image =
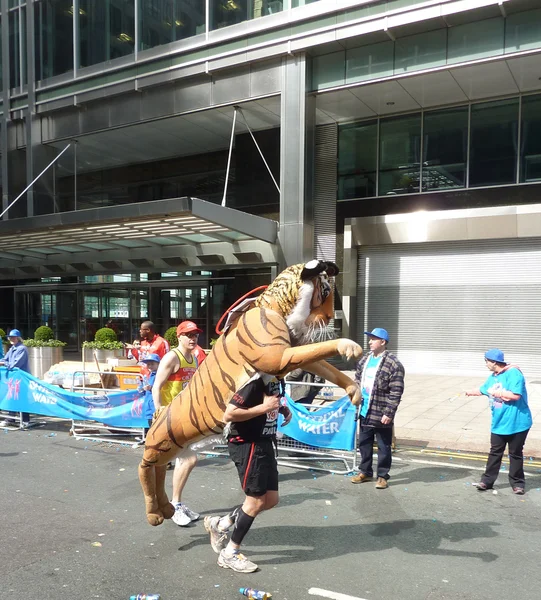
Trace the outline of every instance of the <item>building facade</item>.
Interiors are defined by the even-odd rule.
[[[541,0],[368,1],[328,0],[1,0],[2,112],[0,123],[2,210],[0,225],[0,299],[4,329],[16,323],[26,336],[45,321],[74,349],[111,318],[126,341],[133,337],[141,320],[152,317],[162,330],[186,317],[201,323],[208,344],[220,315],[240,294],[269,281],[280,267],[315,256],[337,260],[344,273],[339,277],[336,329],[360,340],[365,329],[385,325],[410,372],[484,373],[480,350],[501,345],[530,373],[538,373],[540,328],[536,315],[541,232],[541,68]],[[516,332],[529,332],[518,346]]]

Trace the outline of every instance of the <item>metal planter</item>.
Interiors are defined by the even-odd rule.
[[[44,375],[50,368],[53,365],[63,361],[63,347],[28,347],[29,359],[29,365],[31,374],[43,380]]]

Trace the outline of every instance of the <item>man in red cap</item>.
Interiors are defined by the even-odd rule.
[[[168,405],[187,385],[201,362],[197,355],[198,337],[202,331],[193,321],[183,321],[177,328],[178,348],[174,348],[166,354],[160,363],[152,390],[152,395],[156,411]],[[182,460],[177,458],[173,475],[173,489],[172,502],[175,507],[175,513],[172,518],[175,523],[180,526],[187,526],[192,521],[199,519],[199,514],[191,510],[181,502],[182,492],[189,476],[197,461],[196,452],[188,451],[183,454]],[[200,350],[204,358],[204,352],[200,347]]]

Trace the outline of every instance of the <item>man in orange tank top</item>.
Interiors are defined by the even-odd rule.
[[[196,354],[198,337],[202,330],[198,328],[196,324],[190,321],[183,321],[177,328],[178,346],[167,353],[160,363],[152,391],[153,398],[156,410],[168,405],[187,385],[200,363]],[[187,507],[181,500],[182,493],[189,476],[197,462],[196,452],[186,451],[181,459],[177,458],[173,475],[173,489],[172,502],[175,507],[175,513],[171,519],[179,526],[186,526],[198,519],[200,515]]]

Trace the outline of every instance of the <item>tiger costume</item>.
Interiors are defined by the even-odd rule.
[[[234,393],[248,382],[264,373],[281,378],[294,369],[301,368],[320,376],[345,389],[354,404],[358,405],[361,397],[356,383],[324,360],[338,353],[347,359],[360,357],[363,349],[350,339],[329,339],[327,326],[333,315],[333,297],[330,279],[338,274],[338,268],[334,263],[314,260],[304,264],[297,264],[283,270],[259,297],[245,301],[230,312],[226,327],[207,358],[191,379],[189,384],[170,404],[157,414],[146,438],[144,454],[139,469],[139,476],[145,497],[147,520],[153,527],[174,516],[174,509],[165,492],[166,464],[187,450],[188,446],[208,436],[219,434],[224,430],[223,414]]]

